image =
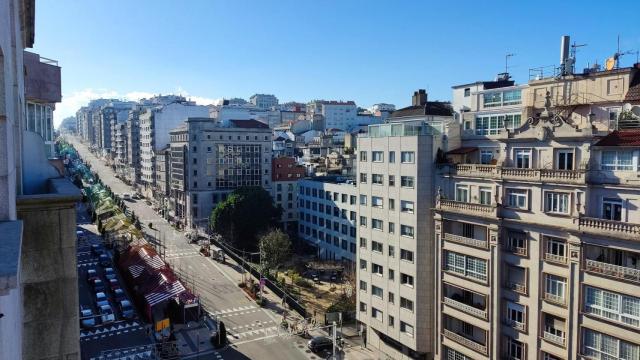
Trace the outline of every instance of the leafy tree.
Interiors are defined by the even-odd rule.
[[[226,200],[218,204],[210,216],[210,225],[215,232],[222,235],[226,239],[236,248],[252,251],[257,250],[258,238],[259,234],[276,225],[281,215],[281,210],[274,206],[273,200],[271,196],[267,191],[260,187],[242,187],[235,190],[228,196]]]
[[[286,233],[279,229],[275,229],[268,232],[260,238],[259,246],[261,263],[263,268],[267,273],[271,270],[276,269],[290,256],[291,241]]]

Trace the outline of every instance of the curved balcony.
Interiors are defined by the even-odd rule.
[[[485,217],[493,219],[496,219],[498,215],[497,207],[493,205],[487,205],[474,203],[470,203],[451,200],[445,199],[439,199],[435,209],[448,212],[460,213],[468,215]]]

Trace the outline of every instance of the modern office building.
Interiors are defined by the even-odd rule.
[[[189,118],[170,132],[171,170],[171,180],[170,217],[189,228],[200,227],[206,229],[211,212],[219,202],[223,201],[230,192],[242,186],[260,186],[271,192],[272,175],[271,154],[271,132],[267,125],[255,120],[230,120],[226,126],[221,124],[210,118]]]
[[[357,190],[354,180],[346,177],[334,176],[324,176],[300,180],[298,184],[298,216],[299,220],[298,231],[299,237],[315,248],[317,257],[321,259],[342,261],[351,269],[356,258],[357,245],[356,240],[358,217],[357,218],[358,202]]]
[[[634,179],[638,176],[639,130],[622,129],[627,117],[633,117],[640,99],[633,96],[634,85],[640,82],[640,65],[629,68],[536,76],[525,86],[510,84],[487,88],[487,82],[454,87],[454,105],[458,90],[469,102],[462,107],[455,106],[464,127],[461,147],[449,151],[439,168],[436,186],[439,190],[435,212],[436,280],[435,356],[440,359],[636,359],[640,357],[640,214],[638,210],[640,194]]]
[[[282,209],[281,222],[284,230],[290,233],[297,233],[298,206],[297,198],[298,190],[298,181],[304,178],[306,172],[304,166],[299,165],[293,157],[280,156],[272,158],[272,182],[271,193],[276,205]]]

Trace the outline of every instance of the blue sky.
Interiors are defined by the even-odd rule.
[[[518,82],[527,82],[529,68],[558,63],[560,35],[569,34],[576,42],[589,44],[578,51],[577,69],[595,61],[601,62],[616,51],[616,36],[621,35],[621,50],[640,50],[640,1],[473,1],[281,0],[174,1],[166,0],[42,0],[36,2],[36,37],[34,51],[59,61],[62,71],[63,100],[55,114],[56,122],[69,115],[91,98],[109,96],[133,98],[154,93],[183,93],[203,102],[226,97],[248,97],[256,92],[273,93],[282,101],[321,99],[355,100],[363,108],[379,102],[393,103],[400,107],[408,105],[414,89],[427,88],[430,99],[450,100],[452,85],[479,80],[489,80],[504,69],[504,54],[516,53],[510,62],[510,71]],[[622,58],[623,67],[635,62],[634,54]]]

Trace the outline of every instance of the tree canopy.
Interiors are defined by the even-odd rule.
[[[219,203],[213,211],[210,217],[210,224],[213,230],[222,235],[224,239],[231,242],[232,246],[249,251],[255,251],[258,247],[258,236],[271,228],[276,226],[279,220],[282,211],[274,205],[272,197],[267,191],[260,187],[242,187],[235,190],[227,197],[225,201]]]
[[[290,254],[291,242],[288,235],[278,228],[267,233],[261,237],[259,243],[260,259],[263,270],[268,272],[271,270],[276,269],[284,263],[288,258]]]

